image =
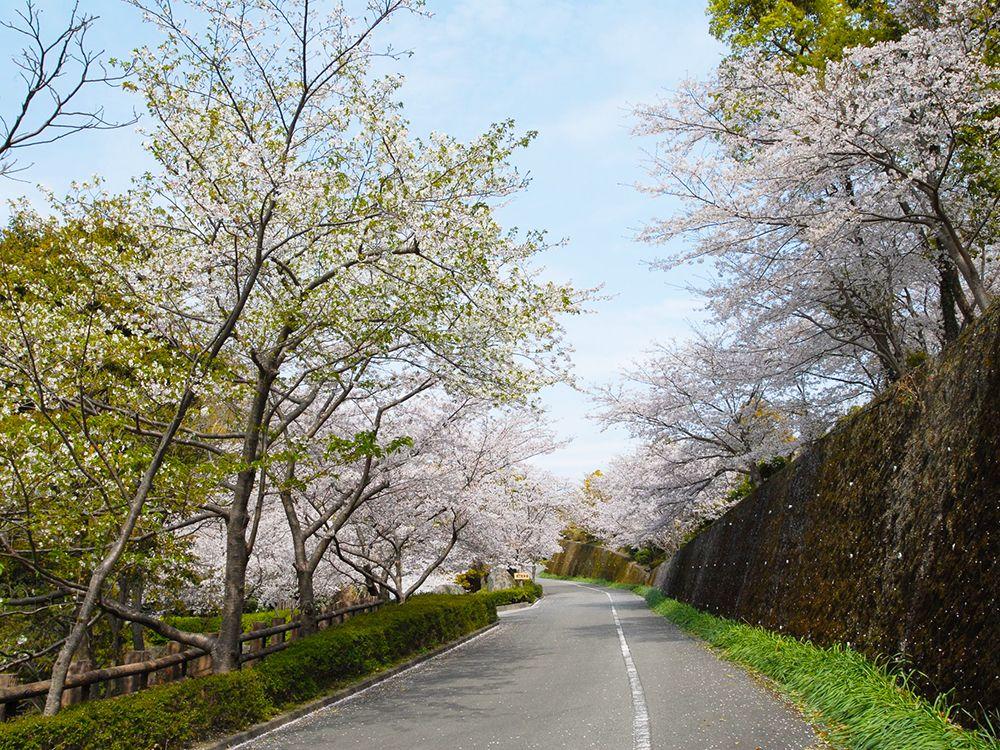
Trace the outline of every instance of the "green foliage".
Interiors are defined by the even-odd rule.
[[[848,647],[839,645],[826,648],[760,628],[717,617],[665,596],[659,589],[647,586],[634,586],[595,579],[572,578],[572,580],[630,590],[644,597],[650,608],[716,648],[722,656],[771,679],[782,692],[805,709],[835,746],[851,750],[911,750],[1000,750],[1000,740],[988,731],[964,729],[951,720],[951,711],[944,696],[932,703],[918,696],[910,687],[912,675],[890,670],[885,662],[874,662]]]
[[[708,10],[711,34],[731,45],[737,54],[749,50],[759,50],[772,57],[782,57],[797,68],[822,67],[827,60],[839,60],[846,48],[899,38],[903,30],[885,0],[710,0]]]
[[[169,418],[160,391],[172,389],[191,365],[174,344],[158,334],[149,310],[127,293],[127,280],[145,253],[125,228],[101,222],[57,221],[21,209],[0,232],[0,510],[5,544],[58,578],[84,583],[118,533],[125,505],[145,471],[156,443],[135,432],[141,416],[153,420]],[[188,537],[168,534],[153,537],[165,524],[185,516],[216,488],[220,470],[194,450],[179,445],[167,455],[130,546],[103,592],[111,597],[128,599],[140,584],[167,597],[196,581]],[[74,614],[72,599],[26,614],[9,614],[0,623],[0,651],[9,654],[37,652],[67,630]],[[53,585],[21,561],[11,557],[0,573],[0,598],[6,600],[48,593]],[[91,651],[100,659],[122,650],[122,639],[115,637],[105,619],[89,630]],[[21,679],[42,679],[56,654],[52,650],[17,667]],[[80,397],[108,408],[78,408]]]
[[[595,535],[574,523],[571,523],[561,531],[561,536],[564,540],[587,544],[601,545],[602,541]]]
[[[654,545],[648,545],[638,548],[632,547],[625,550],[631,559],[637,563],[649,567],[655,567],[665,561],[666,557],[666,552],[662,549]]]
[[[450,641],[496,620],[495,607],[488,598],[476,596],[418,595],[401,605],[389,605],[375,613],[361,615],[293,644],[254,667],[224,675],[215,675],[159,686],[132,695],[90,702],[64,711],[53,717],[31,716],[0,725],[0,750],[165,750],[241,730],[272,715],[290,703],[311,699],[332,687],[391,665],[406,657]]]
[[[488,600],[494,608],[515,603],[533,603],[543,596],[542,586],[534,582],[529,581],[522,586],[506,589],[500,589],[492,591],[480,591],[475,596]]]
[[[279,706],[310,699],[333,685],[392,664],[405,656],[435,647],[496,620],[495,606],[485,598],[460,595],[425,594],[412,597],[403,605],[389,605],[377,612],[352,618],[342,625],[328,629],[293,644],[286,649],[266,659],[256,668],[266,696],[274,705]]]
[[[474,566],[459,574],[455,578],[455,582],[465,590],[473,593],[480,591],[484,582],[490,571],[488,566]]]
[[[349,438],[332,435],[327,439],[327,457],[335,457],[339,462],[348,463],[368,457],[380,458],[396,452],[404,448],[413,447],[414,442],[411,437],[405,436],[394,438],[383,445],[379,444],[375,432],[371,431],[362,431]]]
[[[214,735],[234,732],[267,718],[272,711],[255,671],[251,669],[223,675],[214,675],[165,685],[127,696],[90,702],[66,710],[53,717],[31,716],[0,725],[0,750],[152,750],[156,748],[175,748]]]
[[[756,469],[761,482],[769,479],[790,463],[790,459],[785,456],[777,456],[767,460],[758,462]],[[741,481],[729,491],[726,498],[729,503],[735,503],[749,496],[758,486],[750,476],[744,476]],[[710,525],[710,521],[698,527],[695,536]]]
[[[930,362],[932,356],[923,350],[913,350],[908,352],[907,352],[905,360],[907,371],[913,370],[926,365]]]

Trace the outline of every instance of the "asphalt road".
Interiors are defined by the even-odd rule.
[[[317,712],[242,746],[246,750],[297,750],[371,748],[383,750],[600,748],[606,750],[803,750],[819,746],[814,734],[797,714],[736,667],[719,660],[702,645],[647,609],[641,598],[627,592],[545,580],[545,597],[532,607],[502,614],[501,625],[460,647],[340,703]]]

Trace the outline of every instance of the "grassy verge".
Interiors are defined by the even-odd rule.
[[[657,589],[648,586],[621,584],[594,578],[564,578],[568,580],[630,590],[644,597],[652,610],[706,641],[723,657],[770,679],[782,693],[798,704],[835,746],[849,750],[1000,750],[1000,740],[990,732],[964,729],[951,720],[952,711],[943,697],[932,703],[915,694],[910,688],[908,675],[891,671],[844,646],[821,648],[808,642],[708,614],[665,596]]]

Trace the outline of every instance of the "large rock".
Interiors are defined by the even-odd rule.
[[[553,555],[546,565],[546,571],[555,575],[573,577],[578,576],[604,579],[622,583],[649,585],[652,573],[645,567],[633,561],[623,554],[595,545],[564,540],[560,542],[562,550]]]
[[[512,575],[505,569],[501,568],[497,568],[492,570],[487,576],[485,584],[485,588],[489,591],[512,588],[516,585]]]
[[[451,583],[444,583],[434,587],[431,591],[431,593],[442,594],[462,594],[466,592],[461,586]]]

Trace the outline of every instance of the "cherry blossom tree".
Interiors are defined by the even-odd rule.
[[[742,497],[733,491],[733,481],[716,481],[706,485],[704,467],[683,460],[681,447],[646,446],[614,458],[606,470],[589,479],[587,492],[577,500],[574,522],[611,548],[645,547],[651,545],[669,552],[679,547],[686,537],[707,522],[715,519]]]
[[[664,460],[687,466],[701,466],[701,470],[682,473],[692,477],[691,488],[695,492],[738,473],[758,482],[758,464],[777,455],[789,453],[807,433],[809,419],[816,419],[812,405],[800,399],[801,390],[784,391],[769,375],[767,362],[706,339],[697,339],[682,346],[662,347],[652,359],[628,374],[626,384],[604,392],[602,418],[608,424],[624,424],[644,445],[681,450],[662,451]]]
[[[346,63],[360,49],[370,30],[400,5],[383,7],[357,37],[332,39],[330,59],[308,74],[309,58],[303,58],[303,88],[282,90],[283,99],[237,98],[219,98],[227,83],[218,66],[224,62],[251,64],[257,46],[249,26],[235,27],[224,6],[199,5],[199,10],[209,15],[219,35],[209,37],[207,50],[175,22],[169,4],[146,9],[150,17],[173,30],[161,50],[162,62],[147,52],[136,61],[137,86],[147,97],[148,109],[160,126],[152,133],[151,152],[164,166],[164,173],[146,176],[136,192],[124,200],[105,200],[87,208],[87,214],[101,213],[109,223],[140,228],[148,234],[135,240],[148,250],[146,269],[131,275],[119,264],[110,264],[133,298],[160,312],[158,334],[190,362],[185,377],[171,378],[160,400],[168,404],[164,418],[136,412],[136,422],[156,446],[137,485],[117,482],[117,490],[126,496],[128,509],[115,540],[90,577],[72,629],[55,662],[45,713],[57,711],[68,665],[95,607],[102,604],[100,590],[126,550],[163,463],[183,428],[186,443],[206,447],[201,428],[185,424],[196,395],[225,348],[244,337],[238,322],[254,327],[267,307],[260,304],[262,276],[280,262],[279,251],[290,253],[337,227],[339,220],[317,221],[316,214],[289,212],[288,195],[308,195],[293,165],[318,165],[313,148],[332,128],[329,117],[319,126],[305,117],[341,84]],[[248,465],[257,457],[265,399],[253,399],[243,441],[243,458]],[[233,605],[223,634],[214,644],[222,670],[233,665],[241,601]],[[256,362],[256,385],[271,384],[277,360],[265,350]],[[231,42],[241,29],[249,34],[242,61],[232,49],[227,59],[218,43]],[[255,472],[244,468],[237,473],[235,498],[249,497]],[[247,514],[238,501],[228,516],[236,526],[245,525]],[[273,119],[245,117],[253,104],[261,115],[271,103]],[[285,126],[281,139],[275,130],[264,143],[265,130],[277,120]],[[230,366],[239,364],[235,352],[225,353]],[[174,630],[167,632],[157,625],[167,637],[186,637]],[[316,176],[340,174],[313,168]],[[150,625],[141,612],[129,616]],[[236,583],[232,593],[242,601],[242,592]],[[239,556],[238,545],[226,549]]]
[[[479,505],[476,523],[462,542],[466,556],[473,559],[484,559],[500,565],[527,568],[558,551],[560,534],[574,514],[576,500],[565,483],[554,476],[528,465],[522,464],[499,473],[479,491],[488,495]]]
[[[662,348],[601,398],[607,423],[627,425],[641,445],[634,454],[621,458],[600,482],[604,500],[591,503],[590,529],[628,544],[663,533],[661,547],[717,514],[760,481],[772,458],[791,455],[799,444],[824,431],[835,416],[903,376],[949,343],[988,306],[995,292],[997,235],[996,60],[989,47],[998,19],[995,4],[974,0],[949,0],[938,4],[877,2],[804,4],[783,0],[711,0],[711,30],[734,47],[709,81],[687,83],[672,97],[637,110],[637,133],[656,139],[648,193],[681,199],[681,213],[648,226],[642,238],[675,248],[662,267],[709,261],[716,273],[693,293],[704,295],[712,320],[691,344]]]
[[[998,93],[989,83],[996,73],[986,56],[986,39],[994,19],[981,3],[963,0],[944,3],[933,27],[914,27],[896,39],[850,48],[818,69],[789,67],[785,60],[749,51],[725,61],[712,81],[689,84],[671,100],[640,110],[638,132],[658,137],[662,148],[652,160],[652,193],[682,197],[689,208],[680,216],[650,227],[644,236],[653,242],[688,235],[695,243],[666,261],[667,265],[704,258],[716,261],[721,280],[710,289],[713,311],[722,321],[740,317],[741,329],[774,335],[793,322],[800,330],[792,339],[809,342],[799,359],[807,366],[817,356],[859,360],[846,377],[851,380],[873,379],[875,388],[906,373],[913,352],[934,352],[989,303],[995,283],[996,195],[984,196],[975,186],[996,173],[995,148],[970,148],[970,133],[992,132]]]
[[[661,547],[696,521],[717,514],[736,498],[731,494],[736,485],[758,486],[771,462],[791,455],[802,441],[812,438],[826,427],[836,407],[812,397],[821,391],[800,377],[789,379],[780,356],[769,359],[723,339],[712,340],[703,336],[681,345],[662,346],[646,361],[625,375],[625,382],[602,393],[600,418],[608,425],[620,425],[628,429],[641,447],[615,461],[610,470],[594,482],[598,500],[582,505],[587,511],[579,523],[597,536],[624,547],[654,540]]]
[[[315,573],[325,560],[336,533],[360,507],[389,486],[383,475],[398,450],[412,444],[409,435],[400,435],[384,440],[384,423],[387,415],[407,404],[434,384],[434,379],[424,374],[408,378],[395,373],[376,390],[366,367],[366,384],[363,388],[355,380],[341,380],[341,389],[330,394],[319,409],[305,414],[309,418],[297,420],[283,436],[280,454],[271,471],[285,517],[294,555],[294,569],[303,633],[312,632],[316,626]]]
[[[523,462],[557,447],[536,413],[521,410],[504,415],[489,415],[488,404],[445,401],[431,405],[438,417],[421,416],[413,427],[424,427],[410,449],[400,452],[395,465],[386,472],[386,488],[353,514],[347,524],[335,534],[334,545],[343,571],[355,574],[370,590],[404,601],[455,553],[470,558],[537,559],[540,550],[549,550],[557,538],[555,510],[559,505],[538,486],[528,483]]]
[[[198,1],[183,9],[165,1],[137,4],[166,37],[159,49],[139,51],[129,86],[144,96],[150,116],[149,149],[162,168],[138,179],[132,192],[111,198],[87,188],[56,207],[88,233],[99,227],[127,227],[129,255],[104,256],[94,248],[83,265],[99,270],[106,293],[124,301],[114,319],[102,309],[102,329],[127,333],[140,329],[168,353],[161,362],[129,362],[142,372],[131,402],[114,401],[58,364],[68,342],[89,341],[45,311],[10,307],[12,326],[5,357],[33,395],[34,409],[57,403],[61,413],[116,418],[147,453],[127,453],[135,478],[117,473],[109,455],[102,458],[102,473],[86,472],[86,462],[71,462],[99,496],[111,494],[110,540],[82,582],[59,580],[55,584],[80,598],[72,627],[56,658],[46,712],[57,710],[68,664],[98,606],[184,643],[210,648],[220,672],[236,667],[247,566],[266,501],[274,492],[274,449],[295,425],[297,440],[326,423],[350,378],[373,373],[389,379],[394,369],[448,379],[449,387],[498,402],[519,399],[563,373],[557,316],[574,310],[579,297],[569,288],[538,282],[528,262],[544,245],[539,237],[510,235],[497,224],[489,206],[525,185],[508,159],[530,139],[503,122],[467,144],[436,133],[429,140],[411,138],[394,99],[395,79],[375,79],[367,72],[370,33],[392,14],[410,6],[400,0],[375,3],[366,18],[352,22],[339,7],[322,16],[313,4]],[[163,525],[165,532],[218,517],[226,528],[223,628],[217,638],[181,632],[145,612],[104,596],[103,589],[130,549],[173,454],[202,454],[220,491],[196,499]],[[84,447],[100,456],[101,436],[82,430]],[[52,366],[36,367],[43,349]],[[96,364],[84,345],[81,362]]]
[[[214,254],[233,243],[214,263],[228,270],[206,286],[201,276],[185,293],[184,305],[197,298],[197,310],[177,309],[184,326],[210,315],[215,301],[229,294],[230,280],[244,274],[247,258],[258,292],[249,299],[234,340],[233,363],[241,368],[228,409],[234,418],[237,471],[229,504],[216,510],[227,523],[227,584],[221,632],[212,651],[217,670],[235,668],[248,542],[247,532],[267,491],[266,477],[257,470],[274,444],[317,398],[326,398],[322,386],[376,359],[434,371],[443,362],[500,397],[547,381],[548,374],[513,364],[512,354],[526,347],[540,355],[555,348],[554,314],[573,305],[566,289],[535,284],[520,264],[540,248],[536,240],[516,241],[499,230],[484,202],[518,190],[524,182],[505,162],[513,150],[527,142],[504,123],[467,145],[437,134],[427,144],[410,138],[391,98],[396,85],[392,79],[369,83],[364,66],[367,31],[405,3],[382,4],[360,34],[346,34],[347,19],[323,19],[305,6],[240,5],[240,12],[211,2],[197,6],[214,21],[210,35],[197,40],[167,4],[145,9],[169,33],[166,45],[136,62],[139,85],[161,124],[154,147],[172,167],[148,186],[164,232],[186,249],[192,242]],[[482,330],[490,330],[489,346],[481,346]],[[180,197],[186,210],[172,208]]]

